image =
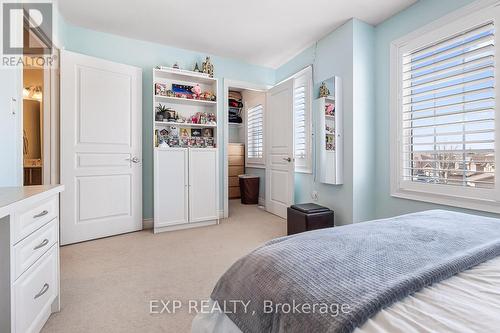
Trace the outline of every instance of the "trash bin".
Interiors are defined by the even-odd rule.
[[[242,174],[244,175],[239,175],[239,180],[241,195],[241,204],[258,204],[259,192],[259,177],[254,175]]]

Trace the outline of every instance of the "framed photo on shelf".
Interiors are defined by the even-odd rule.
[[[203,131],[202,136],[206,138],[213,137],[213,129],[211,128],[204,128]]]
[[[189,130],[186,128],[181,128],[180,131],[180,135],[178,135],[182,138],[189,138],[190,136]]]
[[[191,137],[200,137],[202,136],[201,129],[197,128],[192,128],[191,131]]]
[[[176,84],[172,84],[172,91],[176,94],[188,95],[192,95],[192,92],[193,86],[187,85]]]
[[[155,86],[155,93],[156,95],[165,96],[167,95],[167,85],[165,84],[160,83],[156,83]]]

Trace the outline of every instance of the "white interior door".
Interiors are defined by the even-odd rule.
[[[142,111],[142,71],[138,68],[66,51],[61,51],[61,181],[67,188],[61,195],[61,244],[68,244],[142,229]]]
[[[267,103],[266,121],[268,125],[266,128],[267,147],[266,187],[266,210],[281,217],[286,218],[286,211],[289,206],[293,204],[294,190],[294,177],[293,138],[294,134],[293,127],[293,78],[286,81],[270,89],[267,94]]]

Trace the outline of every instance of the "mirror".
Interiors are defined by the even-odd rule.
[[[315,106],[315,112],[319,115],[318,130],[317,136],[319,139],[319,146],[317,146],[317,173],[319,182],[323,183],[336,185],[343,184],[343,143],[342,120],[342,98],[341,79],[336,76],[322,82],[319,91],[319,97],[316,101]]]

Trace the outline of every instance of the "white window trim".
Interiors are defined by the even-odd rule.
[[[265,103],[263,104],[261,103],[248,108],[245,104],[244,109],[244,114],[245,122],[244,120],[245,138],[245,166],[252,168],[264,168],[265,170],[266,165],[265,161],[266,151],[266,142],[265,131],[266,125],[265,121],[266,117],[266,107]],[[263,118],[263,129],[262,127],[263,132],[262,137],[263,137],[262,158],[248,158],[248,111],[253,108],[259,106],[259,104],[262,108]]]
[[[427,202],[496,213],[500,213],[500,169],[495,167],[495,190],[465,188],[447,185],[431,184],[423,184],[402,180],[400,160],[402,148],[401,141],[402,125],[401,112],[401,55],[406,52],[450,36],[458,31],[470,28],[482,21],[486,22],[493,20],[496,28],[495,41],[496,48],[500,50],[500,0],[483,0],[475,2],[437,20],[391,43],[390,58],[390,188],[391,196],[401,198]],[[500,115],[495,116],[495,164],[498,165],[500,161]],[[495,79],[500,81],[500,64],[495,69]],[[500,85],[498,83],[495,88],[496,96],[500,97]],[[496,51],[495,55],[497,63],[500,56],[500,52]],[[500,98],[499,98],[494,107],[498,110]]]

